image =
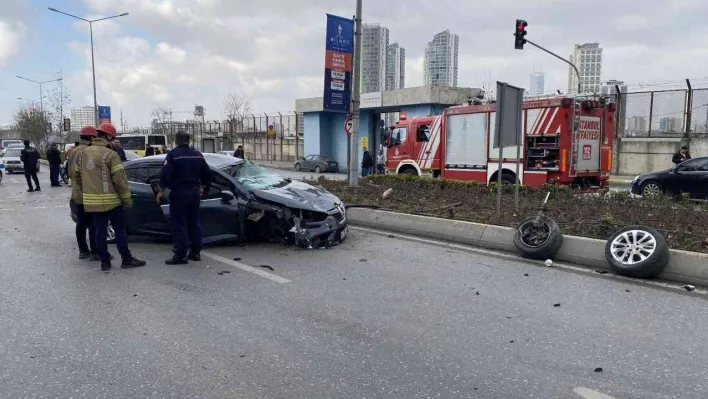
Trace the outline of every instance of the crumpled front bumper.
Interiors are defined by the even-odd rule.
[[[345,213],[337,212],[327,216],[325,220],[316,222],[305,222],[296,217],[294,219],[295,225],[290,232],[294,235],[296,245],[306,248],[310,248],[323,245],[330,246],[343,242],[348,233],[347,222]]]

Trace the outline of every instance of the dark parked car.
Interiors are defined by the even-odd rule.
[[[289,180],[249,161],[219,154],[203,154],[212,172],[212,182],[208,195],[201,201],[200,214],[204,243],[232,240],[257,239],[284,239],[305,247],[336,244],[344,240],[348,231],[344,205],[340,199],[326,191],[301,182]],[[128,235],[171,237],[169,207],[166,202],[160,206],[156,202],[160,172],[165,156],[161,154],[129,161],[124,164],[134,203],[132,208],[125,210]],[[76,223],[75,209],[72,203],[71,216]],[[111,227],[109,227],[109,240],[115,237]]]
[[[295,169],[299,171],[303,170],[306,171],[313,171],[317,173],[328,172],[338,172],[339,170],[338,163],[332,157],[320,155],[309,155],[296,161],[294,165]]]
[[[636,195],[647,196],[651,196],[659,194],[664,194],[672,196],[678,196],[684,193],[688,194],[692,199],[708,199],[708,157],[701,157],[686,161],[670,169],[642,174],[634,178],[631,185],[631,192]]]

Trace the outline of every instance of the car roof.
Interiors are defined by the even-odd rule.
[[[209,166],[217,169],[241,163],[244,160],[227,155],[208,153],[204,153],[203,155]],[[162,165],[167,154],[160,154],[151,156],[143,157],[138,159],[127,161],[124,165],[128,167],[146,166],[162,166]]]

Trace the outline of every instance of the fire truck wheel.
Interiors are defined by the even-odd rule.
[[[418,174],[415,168],[411,167],[403,167],[399,172],[399,174],[418,175]]]
[[[513,174],[503,172],[502,175],[502,184],[508,184],[512,185],[516,183],[516,179],[517,180]]]
[[[638,278],[646,278],[653,277],[661,273],[668,263],[670,255],[669,246],[660,232],[647,226],[633,226],[616,231],[608,240],[605,247],[605,257],[615,271],[620,275]]]
[[[554,255],[558,252],[563,242],[563,234],[557,223],[549,217],[545,216],[534,216],[523,220],[515,230],[513,238],[513,243],[518,253],[525,258],[540,260],[552,259]]]

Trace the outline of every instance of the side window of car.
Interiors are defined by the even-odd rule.
[[[134,167],[125,170],[127,179],[130,182],[143,183],[147,183],[149,175],[148,168],[142,167]]]
[[[678,170],[684,172],[689,172],[707,170],[702,168],[708,160],[704,159],[693,159],[682,163],[678,166]]]
[[[304,160],[311,161],[314,159],[314,155],[310,155],[304,158],[306,159]]]
[[[212,169],[211,174],[212,181],[210,186],[210,190],[208,194],[204,199],[215,199],[221,197],[221,191],[227,190],[228,191],[233,191],[233,189],[230,182],[214,171]]]

